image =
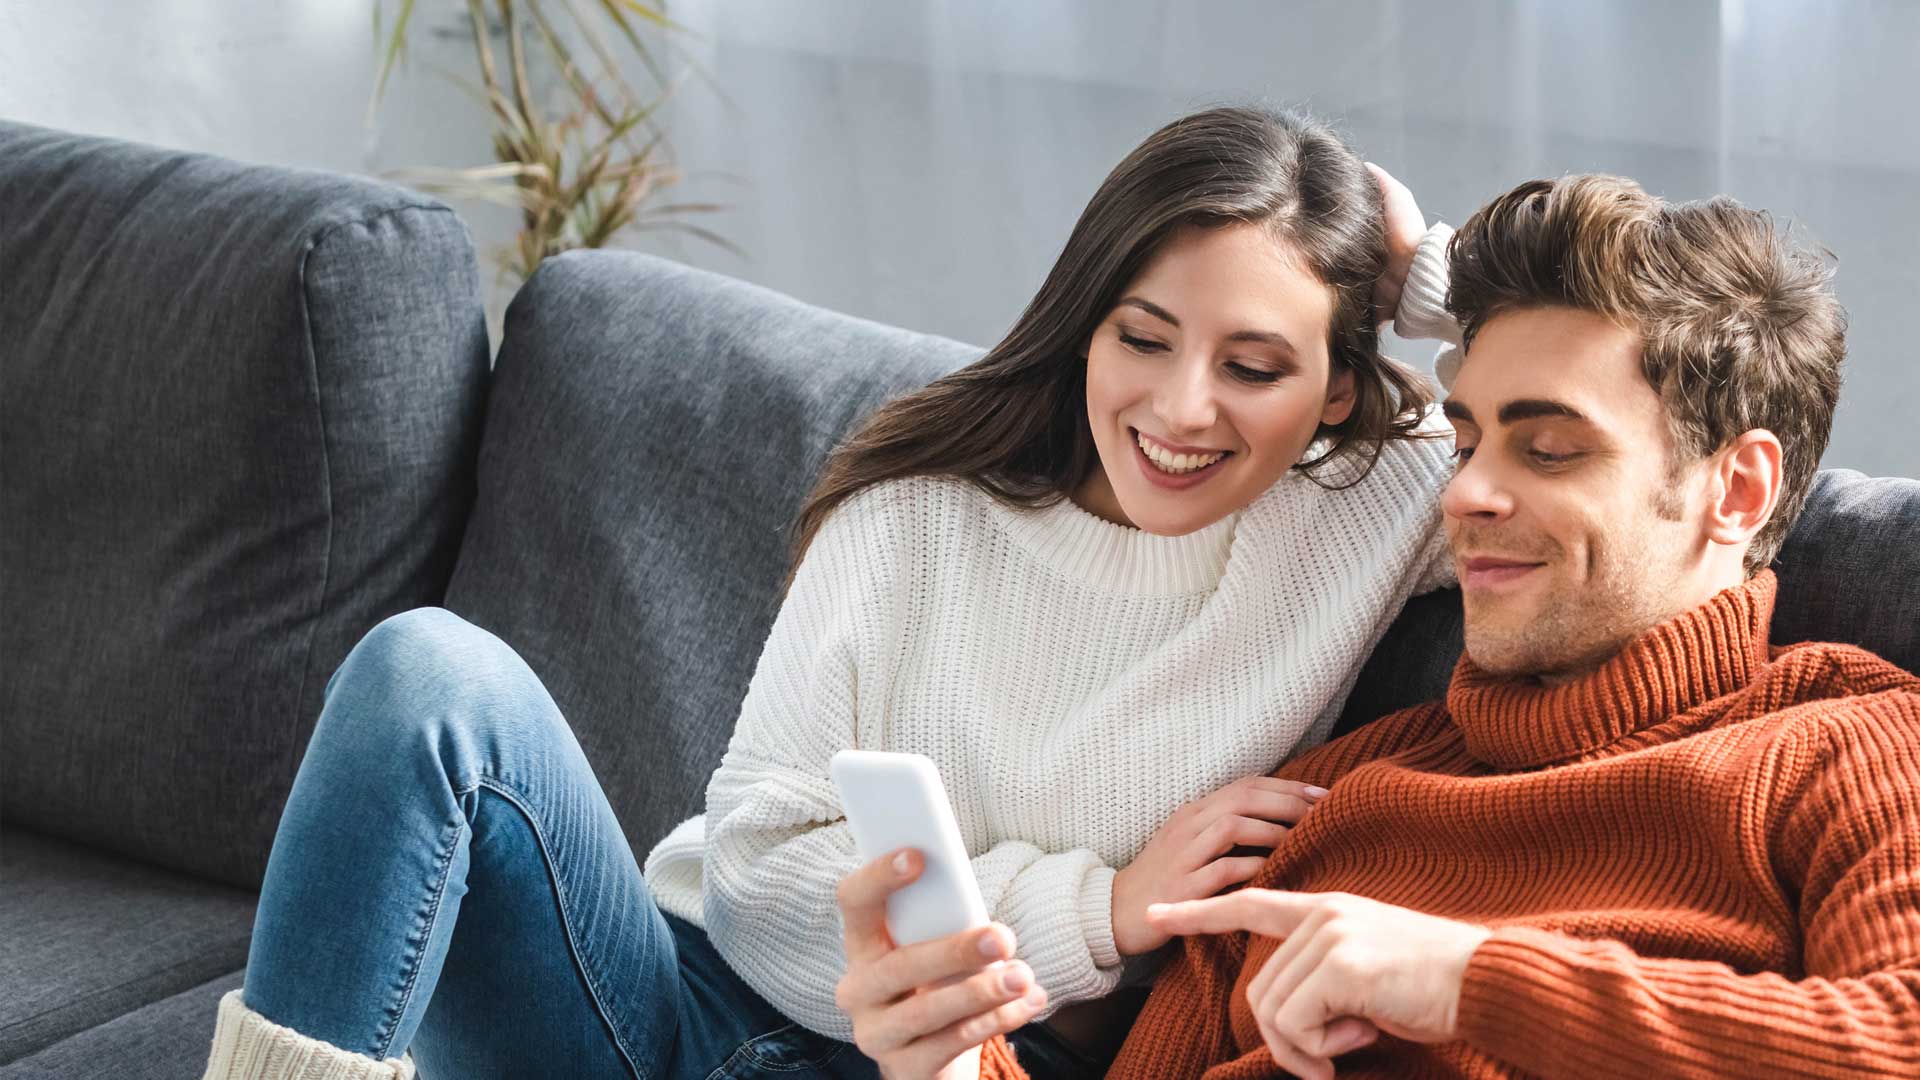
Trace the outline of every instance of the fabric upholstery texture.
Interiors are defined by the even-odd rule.
[[[479,494],[445,606],[504,638],[538,673],[574,729],[639,856],[700,802],[709,775],[719,761],[775,610],[788,562],[791,523],[831,444],[876,404],[978,357],[975,347],[828,312],[741,282],[630,252],[581,252],[549,259],[514,298],[497,362],[480,462]]]
[[[199,1080],[205,1067],[220,996],[243,985],[244,969],[237,969],[210,981],[147,1004],[67,1038],[9,1064],[0,1064],[0,1080],[95,1080],[106,1076],[118,1080]]]
[[[0,830],[0,1063],[12,1061],[82,1030],[245,965],[257,894],[10,827]]]
[[[0,457],[0,576],[7,617],[0,621],[0,708],[9,747],[0,758],[0,817],[17,824],[239,885],[258,886],[277,820],[329,674],[359,636],[386,614],[440,600],[467,513],[488,370],[476,263],[465,225],[447,208],[399,187],[333,175],[265,167],[14,124],[0,124]]]
[[[1866,476],[1854,470],[1824,470],[1817,474],[1807,502],[1773,566],[1780,583],[1781,597],[1774,623],[1773,642],[1834,641],[1859,645],[1908,670],[1920,672],[1920,479]]]

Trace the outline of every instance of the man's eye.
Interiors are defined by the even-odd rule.
[[[1529,450],[1529,456],[1536,462],[1544,466],[1554,466],[1564,464],[1578,455],[1572,453],[1560,454],[1555,454],[1537,450]]]
[[[1135,337],[1121,331],[1118,336],[1123,345],[1138,352],[1153,352],[1164,351],[1166,347],[1164,344],[1146,339]]]

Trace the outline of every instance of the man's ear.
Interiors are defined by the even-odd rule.
[[[1783,452],[1777,436],[1764,429],[1752,429],[1736,437],[1714,457],[1714,482],[1706,512],[1705,526],[1708,538],[1716,543],[1732,545],[1748,541],[1771,519],[1781,494]]]
[[[1356,403],[1356,376],[1352,369],[1340,365],[1333,373],[1329,381],[1326,402],[1321,421],[1322,425],[1333,426],[1343,423],[1351,415]]]

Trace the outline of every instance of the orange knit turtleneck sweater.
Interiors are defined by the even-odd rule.
[[[1860,649],[1827,643],[1768,648],[1775,579],[1766,572],[1639,637],[1589,677],[1553,688],[1487,675],[1463,657],[1445,699],[1393,714],[1285,764],[1274,774],[1332,789],[1271,855],[1252,887],[1345,892],[1492,928],[1465,974],[1456,1042],[1424,1046],[1389,1038],[1335,1061],[1341,1077],[1493,1077],[1920,1076],[1920,679]],[[1244,993],[1278,941],[1243,934],[1186,939],[1162,976],[1109,1076],[1233,1080],[1286,1075],[1265,1052]],[[985,1078],[1023,1076],[1003,1041],[993,1042],[982,1059]]]

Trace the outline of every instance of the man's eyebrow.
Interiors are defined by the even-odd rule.
[[[1472,412],[1465,404],[1455,399],[1449,398],[1442,402],[1442,413],[1450,419],[1471,423],[1475,422]]]
[[[1231,342],[1243,341],[1273,345],[1291,352],[1294,347],[1284,335],[1274,331],[1242,330],[1228,335],[1225,340]],[[1141,297],[1127,296],[1118,301],[1117,306],[1129,306],[1137,308],[1176,327],[1181,325],[1179,321],[1171,312]]]
[[[1585,414],[1568,404],[1550,399],[1518,399],[1502,405],[1497,414],[1500,422],[1508,425],[1531,419],[1544,418],[1554,418],[1578,421],[1590,421]]]

